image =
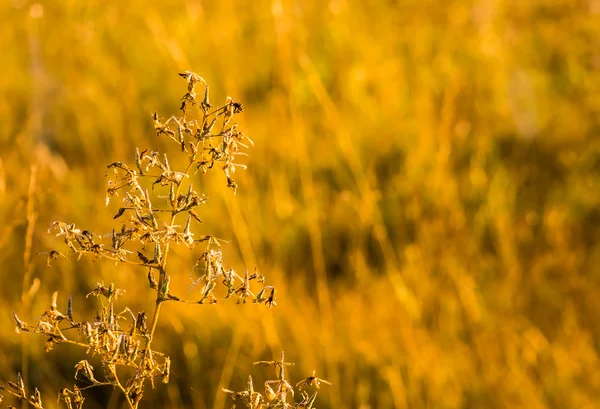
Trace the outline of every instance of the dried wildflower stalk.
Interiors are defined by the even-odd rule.
[[[330,382],[316,377],[315,372],[310,376],[299,382],[295,386],[296,390],[300,393],[302,399],[297,403],[287,403],[289,393],[295,397],[294,387],[286,380],[285,371],[285,367],[294,365],[294,363],[285,362],[284,353],[282,350],[281,360],[277,361],[263,361],[255,362],[254,365],[273,366],[276,372],[277,379],[273,380],[267,380],[264,384],[264,395],[254,390],[253,381],[251,376],[249,376],[247,389],[243,391],[237,392],[223,388],[223,391],[231,395],[232,400],[241,402],[249,409],[293,409],[312,409],[318,392],[316,391],[311,395],[301,389],[305,387],[313,386],[319,390],[321,384],[333,385]],[[232,408],[235,408],[235,403]]]
[[[0,385],[0,390],[5,391],[14,396],[22,400],[28,402],[32,406],[38,409],[43,409],[42,401],[40,393],[37,387],[35,387],[33,395],[29,396],[28,395],[21,373],[17,373],[17,382],[10,381],[7,383],[7,387]],[[0,395],[0,404],[2,401],[2,395]]]
[[[187,92],[183,97],[179,116],[172,116],[163,122],[155,112],[153,119],[156,136],[168,138],[178,145],[184,157],[182,171],[172,168],[167,156],[154,151],[136,149],[134,166],[117,161],[107,166],[115,177],[107,182],[106,203],[120,194],[123,203],[113,218],[121,220],[121,227],[106,234],[98,234],[61,221],[54,222],[49,229],[64,240],[67,251],[52,250],[46,253],[48,265],[61,258],[91,256],[94,261],[105,259],[147,269],[148,286],[156,293],[156,303],[148,326],[146,312],[133,313],[128,307],[117,313],[115,301],[125,291],[100,282],[88,296],[99,298],[101,307],[95,318],[88,321],[75,321],[71,297],[67,302],[66,312],[58,311],[57,292],[53,295],[50,308],[39,317],[34,325],[26,324],[14,313],[17,332],[37,333],[46,336],[45,350],[49,351],[57,344],[68,343],[85,349],[86,353],[100,358],[102,370],[96,372],[87,360],[82,360],[75,366],[75,378],[81,385],[59,391],[59,397],[69,409],[81,407],[84,401],[82,391],[94,387],[111,386],[121,390],[130,408],[137,408],[148,382],[153,386],[156,379],[168,383],[170,373],[170,358],[152,348],[162,303],[169,301],[196,304],[214,304],[224,298],[236,297],[239,304],[249,300],[271,307],[275,305],[276,288],[264,285],[264,277],[257,272],[240,275],[233,269],[224,267],[220,240],[208,235],[196,236],[192,228],[193,223],[202,223],[197,208],[207,201],[207,197],[194,189],[190,174],[220,168],[226,177],[227,185],[236,191],[237,185],[233,178],[236,168],[246,168],[236,161],[252,141],[242,133],[232,120],[244,107],[229,96],[224,105],[214,109],[209,101],[209,87],[203,79],[193,72],[178,74],[187,81]],[[187,300],[171,291],[167,262],[171,245],[180,245],[193,248],[200,242],[204,249],[195,266],[202,274],[192,285],[202,284],[199,298]],[[29,399],[19,376],[18,384],[9,383],[10,393],[38,408],[43,408],[38,391]],[[196,88],[199,84],[205,87],[202,100],[197,99]],[[126,367],[132,375],[124,381],[121,369]],[[256,294],[250,289],[253,281],[261,286]],[[224,287],[223,295],[217,296],[217,286]],[[193,106],[197,119],[191,119]]]

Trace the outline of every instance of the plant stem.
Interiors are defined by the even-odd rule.
[[[166,266],[168,255],[170,247],[170,243],[167,242],[164,249],[163,256],[159,270],[159,278],[155,308],[153,314],[149,335],[146,344],[146,349],[149,350],[153,340],[160,314],[161,303],[166,300],[161,298],[161,290],[167,277]],[[169,226],[174,224],[176,217],[178,213],[176,208],[172,204],[172,212]],[[195,162],[190,162],[183,173],[187,174]],[[181,184],[177,184],[174,197],[177,198],[180,190]]]

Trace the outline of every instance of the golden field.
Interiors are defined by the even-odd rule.
[[[110,234],[118,204],[105,205],[107,165],[118,160],[132,162],[136,147],[178,152],[155,135],[150,115],[156,110],[163,118],[177,112],[186,83],[176,74],[190,69],[207,79],[214,103],[231,95],[245,104],[239,127],[256,142],[243,161],[249,169],[237,173],[238,191],[234,197],[220,173],[195,176],[209,199],[200,214],[204,222],[199,232],[230,240],[224,248],[226,264],[241,270],[258,268],[279,291],[275,309],[253,304],[164,305],[155,346],[173,357],[171,383],[157,386],[140,406],[175,408],[230,408],[232,401],[220,388],[244,389],[248,373],[261,380],[266,371],[251,364],[284,353],[297,364],[288,371],[295,382],[313,371],[334,384],[318,394],[317,408],[466,408],[600,408],[600,4],[599,0],[491,0],[322,2],[199,0],[46,1],[6,0],[0,6],[0,264],[0,381],[12,380],[18,371],[41,390],[50,409],[60,388],[73,386],[74,365],[86,355],[64,344],[45,354],[41,337],[14,334],[13,310],[30,322],[47,309],[54,290],[63,304],[71,293],[75,314],[94,318],[97,302],[84,296],[101,280],[127,290],[119,304],[150,311],[154,302],[143,271],[106,262],[61,260],[48,269],[44,252],[63,244],[46,229],[55,219]],[[192,294],[190,275],[201,250],[173,249],[170,270],[179,292]],[[122,408],[122,398],[109,387],[90,390],[84,408]]]

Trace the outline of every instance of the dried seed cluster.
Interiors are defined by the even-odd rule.
[[[50,230],[63,239],[68,250],[46,252],[48,266],[55,260],[75,255],[79,259],[83,256],[91,256],[94,261],[106,259],[147,269],[148,286],[156,293],[156,303],[149,321],[146,312],[133,313],[128,307],[117,313],[116,299],[125,292],[111,284],[107,286],[100,282],[88,296],[99,298],[100,306],[95,318],[86,321],[74,319],[72,300],[68,298],[66,312],[61,312],[57,305],[57,292],[53,295],[50,307],[31,326],[14,314],[17,332],[35,333],[47,337],[44,350],[49,351],[57,344],[66,343],[84,348],[87,354],[99,358],[103,370],[96,371],[85,358],[75,366],[76,385],[71,389],[60,390],[59,398],[70,409],[80,409],[84,401],[82,391],[93,387],[112,386],[122,391],[129,408],[137,409],[147,384],[153,386],[156,378],[167,384],[170,374],[170,360],[168,356],[151,348],[163,302],[170,301],[197,304],[215,304],[220,300],[235,297],[240,304],[250,301],[271,307],[276,305],[276,287],[265,285],[265,278],[257,272],[240,275],[233,269],[224,267],[220,240],[208,235],[195,235],[192,225],[202,223],[198,208],[207,201],[207,197],[195,189],[190,177],[194,173],[204,174],[213,169],[222,169],[228,186],[236,192],[237,186],[233,176],[237,168],[246,169],[237,160],[252,141],[242,133],[232,118],[243,111],[243,105],[228,96],[224,105],[214,109],[209,100],[209,88],[204,79],[191,71],[179,74],[187,83],[187,90],[181,101],[180,114],[162,121],[156,113],[152,116],[156,136],[168,138],[177,144],[183,157],[180,170],[173,169],[167,155],[154,151],[136,149],[133,166],[118,161],[107,166],[112,175],[106,191],[106,203],[117,196],[121,196],[121,205],[114,217],[122,223],[107,234],[98,234],[61,221],[52,223]],[[193,249],[199,242],[205,247],[193,270],[200,272],[200,278],[193,280],[192,286],[202,285],[198,299],[186,300],[171,291],[167,261],[171,246],[179,244]],[[39,409],[44,408],[37,388],[29,398],[19,374],[16,382],[10,382],[4,390]],[[204,87],[202,100],[198,100],[196,90],[198,84]],[[281,386],[275,386],[277,394],[284,398]],[[255,293],[251,287],[253,283],[257,288]]]
[[[91,255],[94,261],[102,258],[148,268],[148,279],[151,288],[158,291],[158,302],[169,300],[191,303],[214,304],[220,299],[213,292],[220,282],[226,289],[225,299],[237,295],[239,303],[249,300],[271,307],[276,305],[275,298],[276,289],[271,286],[264,286],[255,294],[250,288],[250,282],[255,279],[263,285],[265,278],[257,273],[241,275],[223,266],[221,245],[219,240],[209,235],[196,236],[192,228],[194,223],[202,223],[197,208],[209,199],[203,194],[196,191],[189,179],[192,171],[205,173],[217,166],[221,168],[226,176],[228,186],[237,189],[237,183],[231,178],[237,167],[246,167],[233,161],[240,155],[247,155],[240,149],[249,147],[244,142],[253,143],[230,120],[243,110],[243,106],[228,96],[225,105],[211,111],[212,106],[209,101],[209,88],[205,81],[197,74],[187,71],[180,74],[187,82],[187,93],[182,97],[181,114],[170,118],[163,123],[155,112],[153,118],[156,136],[166,136],[178,144],[187,158],[184,171],[172,170],[167,155],[152,151],[135,149],[135,168],[118,161],[107,166],[115,178],[108,181],[106,199],[107,205],[114,196],[122,195],[122,205],[113,217],[122,221],[120,229],[101,235],[61,221],[54,222],[49,229],[61,237],[70,251],[66,252],[55,250],[46,253],[48,266],[53,261],[75,254],[78,259],[83,255]],[[194,285],[204,281],[200,298],[193,300],[185,300],[169,291],[170,277],[166,271],[167,255],[172,244],[183,245],[193,249],[198,243],[204,243],[205,250],[196,263],[196,269],[203,273],[201,277],[194,281]],[[203,101],[196,101],[196,87],[199,83],[205,85]],[[200,107],[200,119],[189,119],[191,106]],[[177,222],[180,218],[185,217],[183,225]],[[215,132],[217,121],[219,130]]]
[[[90,363],[86,360],[81,360],[75,367],[75,379],[83,383],[82,387],[75,385],[73,390],[62,389],[58,397],[70,408],[80,408],[84,401],[81,391],[98,386],[112,386],[118,388],[124,392],[130,405],[136,406],[141,399],[146,379],[153,385],[154,379],[161,379],[164,383],[168,383],[170,372],[170,359],[163,354],[146,347],[149,337],[145,312],[140,312],[136,315],[128,307],[119,313],[115,313],[115,299],[125,291],[115,288],[112,283],[107,287],[99,282],[96,288],[87,295],[101,298],[101,307],[93,321],[76,321],[73,317],[72,297],[68,297],[66,313],[59,311],[57,304],[57,293],[53,294],[51,305],[37,320],[36,325],[29,325],[14,314],[17,332],[27,332],[39,334],[48,337],[44,347],[47,352],[53,349],[55,344],[66,343],[84,348],[89,355],[98,356],[104,370],[103,381],[98,380]],[[118,374],[118,367],[127,367],[134,368],[134,375],[130,377],[126,383],[121,383]],[[121,321],[128,322],[129,326],[122,326]],[[41,400],[37,403],[41,408]],[[26,395],[18,394],[19,398]]]
[[[254,365],[273,366],[276,372],[277,379],[273,380],[267,380],[264,384],[264,395],[254,390],[253,381],[251,376],[249,376],[247,389],[243,391],[237,392],[224,388],[223,391],[231,395],[232,400],[241,402],[249,409],[312,409],[317,395],[319,391],[314,391],[312,395],[302,390],[305,387],[313,386],[319,390],[321,384],[333,385],[330,382],[316,377],[314,370],[312,375],[294,385],[296,389],[301,394],[301,401],[294,403],[287,403],[288,395],[295,396],[294,388],[285,377],[285,367],[294,365],[294,363],[285,362],[284,357],[284,352],[282,352],[280,361],[263,361],[255,362]],[[234,404],[232,408],[236,408]]]

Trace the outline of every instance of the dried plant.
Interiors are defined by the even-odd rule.
[[[264,395],[254,390],[253,379],[249,375],[247,389],[243,391],[237,392],[224,388],[223,391],[231,395],[232,400],[236,401],[240,401],[249,409],[272,409],[281,408],[312,409],[318,392],[314,391],[312,395],[302,390],[304,387],[313,386],[319,390],[321,383],[329,385],[333,385],[330,382],[316,377],[314,370],[312,375],[297,383],[295,387],[298,392],[300,392],[301,400],[295,403],[287,403],[288,395],[295,396],[294,387],[286,380],[285,371],[285,367],[294,365],[294,363],[285,362],[284,355],[282,351],[280,361],[263,361],[255,362],[254,365],[262,365],[274,367],[277,379],[273,380],[267,380],[264,384]]]
[[[269,308],[275,305],[276,288],[264,284],[264,277],[257,272],[240,274],[224,266],[220,240],[208,235],[197,236],[192,229],[193,223],[202,223],[196,208],[207,201],[207,197],[194,188],[190,175],[220,168],[226,177],[227,186],[236,191],[237,185],[233,177],[237,168],[246,168],[237,161],[252,142],[231,120],[244,109],[242,105],[229,96],[224,105],[214,108],[209,101],[209,88],[204,79],[193,72],[178,74],[187,81],[187,93],[183,96],[179,114],[162,121],[155,112],[153,119],[156,136],[168,138],[178,145],[184,158],[181,170],[176,170],[166,156],[154,151],[136,149],[134,166],[117,161],[107,166],[115,177],[107,182],[106,203],[117,196],[121,196],[121,206],[113,218],[121,221],[120,227],[106,233],[97,233],[60,221],[52,223],[50,230],[63,239],[68,250],[52,250],[46,253],[48,266],[60,258],[90,256],[94,261],[105,259],[147,269],[148,286],[156,293],[156,302],[148,324],[146,311],[135,313],[126,307],[117,313],[116,300],[125,291],[100,282],[88,295],[100,300],[100,308],[95,318],[85,321],[75,320],[70,296],[65,311],[59,310],[55,292],[49,308],[31,326],[14,314],[17,332],[41,334],[46,337],[45,350],[50,352],[56,344],[69,344],[83,348],[87,354],[99,358],[103,370],[95,370],[85,358],[75,366],[75,378],[79,383],[71,389],[62,389],[58,397],[69,408],[80,408],[85,400],[81,392],[94,387],[111,386],[121,390],[129,408],[137,408],[148,384],[153,386],[156,380],[167,383],[170,375],[170,357],[152,348],[162,304],[168,301],[195,304],[214,304],[223,299],[235,297],[238,303],[252,302],[265,304]],[[200,296],[191,301],[171,292],[167,263],[171,245],[182,245],[191,249],[200,243],[204,248],[195,266],[202,274],[192,285],[202,284]],[[265,385],[270,392],[264,398],[270,407],[276,407],[292,389],[283,376],[283,356],[281,363],[273,363],[280,372],[280,379]],[[29,398],[19,374],[17,383],[9,382],[6,391],[38,408],[43,408],[38,390]],[[200,85],[204,87],[201,101],[197,99],[196,87]],[[253,282],[260,287],[256,293],[251,288]]]
[[[39,409],[43,409],[41,395],[37,387],[34,390],[34,394],[29,397],[21,374],[22,373],[17,373],[17,382],[11,381],[7,382],[8,387],[4,387],[3,385],[0,385],[0,390],[5,390],[10,394],[18,398],[27,402],[32,406]],[[0,395],[0,404],[3,399],[2,395]]]

